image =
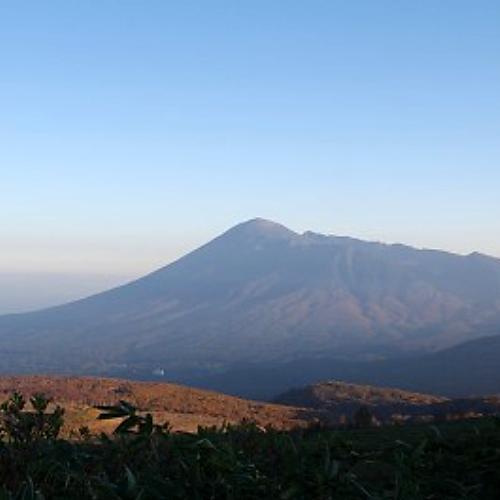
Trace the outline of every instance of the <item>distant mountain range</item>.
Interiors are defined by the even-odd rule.
[[[237,226],[176,262],[130,284],[69,304],[37,312],[0,317],[0,371],[4,373],[53,373],[104,374],[143,378],[165,378],[183,381],[216,379],[217,375],[241,367],[286,367],[310,359],[313,367],[319,358],[348,371],[360,366],[354,377],[366,369],[376,377],[388,377],[400,367],[402,379],[426,381],[422,370],[426,362],[443,368],[441,359],[473,363],[473,351],[483,344],[465,344],[456,351],[446,349],[459,344],[500,333],[500,260],[479,254],[463,256],[432,250],[420,250],[405,246],[367,242],[345,237],[325,236],[309,232],[300,235],[271,221],[256,219]],[[460,369],[450,361],[449,374]],[[435,380],[435,373],[429,369],[428,376]],[[419,376],[413,379],[412,365]]]

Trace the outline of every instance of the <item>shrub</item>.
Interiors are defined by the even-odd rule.
[[[143,414],[125,400],[114,406],[101,407],[100,419],[118,419],[114,435],[92,436],[88,429],[81,429],[77,438],[67,441],[58,437],[64,412],[58,406],[49,412],[49,402],[39,395],[31,399],[29,411],[22,396],[15,394],[1,406],[0,481],[0,499],[124,499],[267,500],[393,499],[398,500],[437,499],[497,500],[500,489],[500,427],[497,420],[485,419],[480,421],[445,423],[440,426],[407,426],[341,431],[317,427],[286,432],[260,428],[250,422],[218,428],[201,428],[194,434],[172,433],[168,426],[154,424],[151,415]]]

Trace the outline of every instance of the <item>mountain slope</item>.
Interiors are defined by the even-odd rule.
[[[497,332],[500,325],[500,260],[476,254],[464,257],[447,253],[307,233],[300,235],[278,224],[256,218],[238,226],[176,262],[132,283],[74,303],[34,313],[0,317],[0,365],[3,372],[34,372],[120,373],[130,376],[147,376],[157,368],[165,369],[168,377],[182,377],[225,369],[234,363],[255,362],[280,362],[307,356],[325,355],[346,359],[366,359],[429,351]]]
[[[339,411],[349,410],[352,414],[352,408],[358,408],[363,405],[374,407],[390,407],[395,409],[408,406],[421,406],[444,402],[446,398],[389,388],[366,385],[353,384],[337,381],[326,381],[303,387],[292,389],[276,397],[274,402],[287,405]]]
[[[311,408],[328,415],[331,420],[338,420],[342,417],[352,420],[358,410],[362,407],[368,408],[373,415],[384,422],[397,420],[398,421],[422,418],[429,420],[433,419],[456,418],[489,415],[498,415],[500,411],[500,397],[492,397],[451,399],[418,393],[410,392],[392,388],[353,384],[336,381],[326,381],[303,387],[292,389],[274,399],[276,403],[287,405]]]
[[[117,421],[96,421],[97,411],[94,405],[113,405],[124,399],[142,411],[151,412],[158,423],[169,422],[173,430],[196,431],[199,426],[220,426],[226,423],[238,424],[243,420],[252,421],[262,426],[270,425],[278,429],[288,429],[306,425],[317,418],[317,412],[293,407],[250,401],[221,394],[173,384],[136,382],[125,380],[90,377],[32,376],[23,377],[0,377],[0,403],[17,391],[27,399],[33,395],[41,393],[65,408],[66,431],[76,430],[83,425],[89,426],[93,431],[109,431],[116,427]]]
[[[396,387],[406,390],[453,397],[468,397],[492,394],[500,394],[500,335],[467,342],[435,353],[401,358],[363,362],[355,362],[326,357],[310,358],[303,358],[281,363],[254,363],[232,367],[224,373],[192,378],[187,382],[191,385],[218,390],[228,394],[259,399],[272,399],[291,388],[317,383],[323,380],[337,379],[352,383],[392,387]]]

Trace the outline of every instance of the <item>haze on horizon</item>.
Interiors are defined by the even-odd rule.
[[[242,221],[261,215],[300,232],[307,230],[465,253],[477,251],[500,257],[500,196],[500,58],[500,4],[494,1],[390,2],[255,2],[237,5],[229,1],[170,3],[153,0],[141,5],[134,2],[32,2],[0,4],[0,144],[0,276],[61,276],[54,301],[79,296],[128,280],[164,265]],[[0,313],[8,311],[3,301],[13,281],[0,279]],[[80,276],[89,276],[85,286]]]

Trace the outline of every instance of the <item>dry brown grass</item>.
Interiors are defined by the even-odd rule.
[[[94,432],[110,432],[117,424],[113,421],[96,421],[99,412],[93,406],[100,405],[111,405],[123,399],[133,404],[142,411],[151,412],[158,423],[169,422],[174,431],[194,431],[200,426],[220,426],[224,423],[239,423],[244,419],[252,421],[262,426],[271,426],[277,429],[287,429],[306,425],[316,418],[316,411],[246,400],[213,392],[166,383],[133,382],[128,380],[86,377],[46,376],[23,376],[19,377],[0,377],[0,400],[5,400],[15,391],[20,392],[27,398],[35,393],[42,393],[66,409],[65,426],[65,434],[82,426],[87,426]]]

